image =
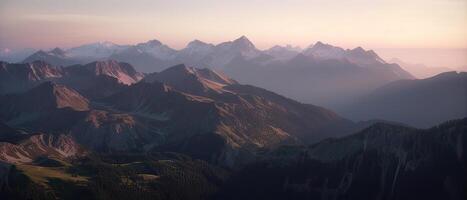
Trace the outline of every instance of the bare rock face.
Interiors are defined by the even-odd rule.
[[[126,63],[122,63],[111,60],[105,61],[98,61],[83,65],[80,64],[67,67],[56,67],[42,61],[35,61],[30,63],[18,64],[13,64],[4,62],[0,62],[0,94],[20,93],[24,92],[45,82],[51,81],[68,87],[78,91],[86,97],[91,99],[102,98],[118,91],[127,86],[135,83],[141,80],[145,75],[136,71],[133,67]]]
[[[75,74],[85,76],[105,76],[112,77],[118,80],[118,82],[126,85],[130,85],[135,83],[142,79],[143,75],[135,70],[132,66],[126,63],[122,63],[112,60],[105,61],[98,61],[87,64],[83,66],[81,65],[75,65],[67,68],[69,74]]]
[[[236,81],[226,76],[219,72],[209,69],[205,68],[201,69],[190,67],[181,64],[169,68],[159,73],[150,74],[143,80],[147,82],[152,82],[157,81],[165,83],[175,88],[180,91],[201,96],[207,92],[215,92],[222,93],[222,88],[227,85],[236,84]]]
[[[55,136],[49,135],[41,134],[39,135],[35,135],[24,141],[19,144],[15,144],[0,142],[0,160],[10,163],[29,163],[33,162],[37,158],[43,156],[60,158],[61,159],[65,159],[78,156],[78,155],[83,154],[84,150],[69,136]]]

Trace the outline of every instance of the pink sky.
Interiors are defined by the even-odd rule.
[[[291,0],[286,2],[277,0],[239,0],[235,1],[181,0],[166,1],[154,0],[127,1],[119,0],[82,0],[72,1],[50,0],[1,0],[0,5],[0,48],[48,48],[56,46],[66,47],[98,41],[110,41],[121,44],[132,44],[156,38],[176,48],[181,48],[194,38],[214,43],[233,39],[241,35],[247,35],[260,48],[267,48],[275,44],[290,44],[304,47],[319,40],[348,48],[359,46],[370,48],[467,48],[467,1],[463,0],[350,0],[346,1],[328,0]]]

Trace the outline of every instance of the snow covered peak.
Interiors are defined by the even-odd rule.
[[[105,58],[109,56],[126,48],[126,46],[120,45],[107,41],[102,41],[104,42],[99,42],[87,44],[72,48],[67,51],[68,54],[73,57],[80,57],[99,58]]]
[[[241,36],[241,37],[233,41],[232,41],[221,43],[215,46],[216,50],[215,53],[218,54],[223,54],[218,56],[223,57],[225,57],[224,61],[220,61],[218,57],[217,59],[221,62],[216,62],[215,66],[216,65],[221,66],[226,63],[227,63],[234,57],[240,54],[246,58],[252,58],[257,56],[261,54],[261,51],[257,49],[256,48],[252,42],[247,38],[245,36]]]
[[[331,45],[327,45],[320,41],[316,42],[313,46],[313,47],[317,48],[329,46]]]
[[[277,60],[286,60],[290,59],[300,53],[301,51],[300,47],[294,47],[291,45],[282,46],[278,45],[276,45],[265,51],[263,52],[271,56],[272,56]]]
[[[182,57],[182,61],[184,58],[189,59],[185,56],[194,56],[203,57],[207,55],[213,51],[214,45],[203,42],[199,40],[194,40],[189,43],[188,43],[187,47],[181,50],[178,55],[178,59]]]
[[[150,40],[144,43],[140,43],[135,46],[141,46],[154,47],[163,45],[159,40],[155,39],[151,40]]]
[[[324,43],[320,41],[316,42],[313,46],[312,44],[312,47],[310,48],[319,50],[326,49],[341,49],[341,48],[328,44]]]
[[[276,45],[265,51],[272,51],[276,52],[289,51],[300,52],[303,50],[298,46],[293,46],[289,44],[288,44],[284,46]]]
[[[139,51],[147,53],[154,57],[159,59],[166,60],[171,59],[177,51],[162,43],[158,40],[150,40],[149,42],[143,43],[138,44],[135,46]]]
[[[286,49],[292,51],[301,52],[302,50],[303,49],[299,46],[292,46],[291,44],[287,44],[285,47]]]
[[[100,46],[108,48],[112,48],[118,46],[118,45],[109,41],[103,41],[99,42],[94,45],[99,46]]]
[[[321,59],[341,59],[345,57],[345,50],[339,47],[331,46],[333,45],[323,43],[319,41],[304,51],[304,55],[310,56]]]
[[[206,46],[212,46],[212,44],[209,44],[199,40],[196,39],[188,43],[187,47],[191,47]]]
[[[305,56],[312,56],[313,58],[325,60],[328,59],[333,59],[342,60],[344,59],[351,62],[362,66],[366,66],[374,64],[382,64],[387,63],[378,56],[375,52],[371,50],[367,51],[361,47],[357,47],[353,49],[349,49],[345,50],[342,48],[321,42],[317,42],[304,51]]]

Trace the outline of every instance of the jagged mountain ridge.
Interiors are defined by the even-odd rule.
[[[57,48],[48,52],[40,51],[24,60],[24,62],[31,62],[37,60],[43,60],[55,65],[84,64],[93,60],[114,59],[123,62],[127,62],[135,66],[138,71],[147,72],[161,71],[170,66],[183,63],[188,65],[202,68],[207,67],[217,69],[224,69],[231,61],[237,57],[241,57],[245,59],[260,59],[268,62],[290,60],[299,53],[321,59],[328,60],[330,59],[339,60],[345,59],[353,63],[369,66],[367,65],[387,63],[371,50],[367,51],[360,47],[344,50],[344,49],[320,42],[314,44],[303,50],[298,47],[287,46],[283,47],[277,45],[267,50],[259,50],[255,46],[247,37],[242,36],[234,40],[220,43],[215,45],[196,40],[189,42],[187,46],[180,50],[176,50],[164,44],[158,40],[152,40],[134,45],[119,45],[109,42],[101,42],[83,45],[78,47],[71,48],[65,51]],[[55,60],[62,60],[69,59],[69,63],[58,62]]]
[[[208,90],[221,92],[222,88],[227,85],[237,84],[237,82],[221,73],[216,71],[205,68],[201,69],[198,68],[188,67],[183,64],[172,67],[159,73],[154,73],[147,75],[144,79],[144,81],[149,82],[159,81],[170,85],[182,91],[198,95],[208,91]]]
[[[88,97],[93,98],[103,97],[116,91],[127,85],[135,83],[143,78],[144,74],[135,71],[131,65],[125,63],[121,63],[111,60],[105,61],[97,61],[84,65],[74,65],[67,67],[59,67],[51,65],[42,61],[36,61],[31,63],[19,64],[14,64],[1,62],[0,75],[0,94],[15,93],[23,92],[44,82],[51,81],[65,85],[79,91]],[[100,93],[95,90],[100,89]]]
[[[361,47],[346,49],[318,42],[303,50],[289,46],[283,47],[276,46],[268,50],[259,50],[247,37],[243,36],[237,39],[215,45],[196,40],[192,41],[184,48],[180,50],[173,49],[157,40],[153,40],[143,43],[128,46],[111,54],[108,58],[132,64],[138,71],[147,72],[159,72],[173,65],[184,64],[191,67],[216,69],[220,70],[241,83],[256,85],[303,102],[321,105],[340,112],[342,107],[348,102],[368,93],[373,90],[390,82],[403,79],[414,79],[412,75],[396,64],[387,62],[382,59],[372,50],[366,50]],[[95,57],[96,60],[103,59]]]

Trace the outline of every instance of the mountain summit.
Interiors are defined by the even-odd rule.
[[[256,49],[255,45],[245,36],[241,36],[241,37],[233,41],[232,44],[233,47],[238,49],[241,50],[247,50]]]

